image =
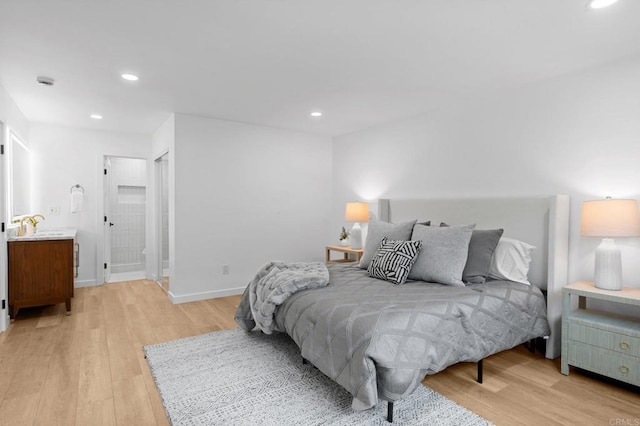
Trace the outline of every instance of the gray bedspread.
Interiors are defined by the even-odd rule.
[[[397,286],[388,282],[368,277],[367,272],[353,265],[336,264],[329,267],[330,281],[328,286],[300,292],[291,296],[276,311],[275,329],[288,333],[301,349],[301,355],[350,392],[354,396],[353,409],[367,409],[377,404],[379,398],[391,401],[402,399],[414,391],[426,374],[436,373],[455,363],[463,361],[477,361],[491,354],[508,349],[531,339],[549,334],[545,303],[540,290],[535,287],[516,283],[499,281],[462,287],[455,287],[416,281]]]
[[[303,290],[326,286],[329,280],[329,273],[324,263],[317,262],[311,263],[298,262],[292,263],[287,263],[280,261],[271,261],[262,266],[256,273],[254,277],[247,287],[235,314],[235,320],[245,331],[250,331],[256,326],[266,334],[271,334],[274,328],[275,310],[292,295]]]

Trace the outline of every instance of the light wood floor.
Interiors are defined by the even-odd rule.
[[[0,425],[89,425],[112,424],[127,425],[168,424],[161,401],[142,352],[142,346],[234,327],[233,314],[239,300],[237,296],[172,306],[161,288],[152,281],[134,281],[76,289],[71,316],[64,316],[64,305],[22,310],[18,318],[0,338]],[[569,376],[560,375],[558,361],[550,361],[519,347],[485,359],[484,385],[475,383],[475,364],[460,364],[425,379],[423,383],[498,425],[640,425],[640,396],[637,391],[606,383],[573,370]]]

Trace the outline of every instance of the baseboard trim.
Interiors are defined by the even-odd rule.
[[[208,292],[196,293],[181,295],[176,295],[171,291],[168,292],[168,296],[171,302],[175,304],[187,303],[190,302],[203,300],[230,296],[242,294],[246,287],[239,287],[237,288],[233,288],[221,290],[212,291]]]
[[[109,280],[109,283],[119,282],[126,281],[131,281],[142,280],[147,279],[145,271],[133,271],[135,272],[112,273]]]
[[[91,279],[93,280],[76,280],[74,283],[74,287],[77,288],[86,287],[90,287],[99,285],[95,279]]]

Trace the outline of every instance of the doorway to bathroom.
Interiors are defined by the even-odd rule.
[[[104,282],[115,282],[144,279],[146,275],[146,194],[147,190],[146,159],[109,156],[104,159],[104,201],[105,215],[104,219],[105,235],[105,247]]]

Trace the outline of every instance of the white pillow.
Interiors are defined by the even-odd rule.
[[[518,240],[504,237],[499,240],[499,242],[493,254],[488,276],[494,279],[511,281],[520,283],[530,285],[527,277],[531,260],[531,254],[536,247]]]

